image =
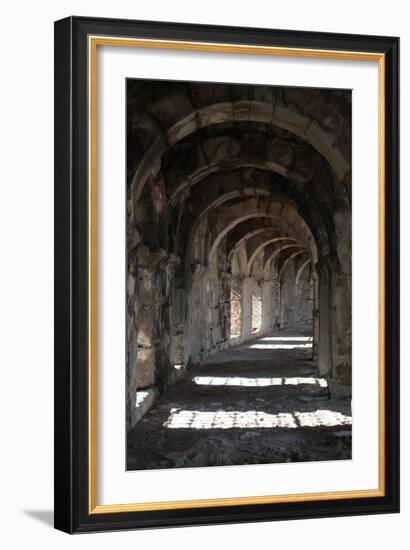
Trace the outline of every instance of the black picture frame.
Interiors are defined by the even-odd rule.
[[[69,533],[196,525],[299,519],[399,512],[399,39],[394,37],[370,36],[154,22],[76,17],[69,17],[55,23],[55,415],[55,528]],[[89,300],[88,225],[89,221],[88,168],[88,59],[87,40],[90,35],[96,35],[216,43],[381,53],[385,60],[385,355],[385,494],[381,497],[290,502],[149,511],[126,511],[107,513],[89,513],[89,379],[88,372],[89,350],[88,332]]]

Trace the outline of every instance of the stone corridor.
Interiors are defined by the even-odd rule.
[[[341,459],[351,457],[350,402],[352,387],[351,319],[351,90],[242,84],[127,79],[127,254],[126,311],[126,405],[127,460],[129,469]]]
[[[326,377],[320,375],[317,363],[312,357],[312,332],[305,326],[296,326],[259,337],[213,355],[202,363],[189,369],[166,391],[159,397],[151,409],[128,434],[128,469],[144,469],[209,466],[344,459],[351,459],[351,419],[350,400],[331,397]]]

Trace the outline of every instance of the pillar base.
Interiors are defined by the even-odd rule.
[[[331,398],[340,399],[352,399],[352,390],[351,386],[344,385],[334,379],[328,378],[328,385],[329,391]]]

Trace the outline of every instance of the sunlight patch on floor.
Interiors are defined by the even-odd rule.
[[[224,429],[241,428],[245,429],[252,428],[295,428],[328,426],[351,425],[352,418],[336,411],[326,410],[318,410],[310,412],[292,412],[272,414],[261,411],[206,411],[184,410],[172,408],[168,419],[162,426],[173,429]]]
[[[312,349],[312,343],[265,343],[267,344],[259,343],[255,343],[247,347],[250,349],[272,349],[272,350],[276,349],[280,350],[289,349],[287,350],[296,349]]]
[[[271,341],[273,342],[278,341],[282,342],[282,341],[303,342],[311,342],[313,341],[313,337],[309,336],[284,336],[276,337],[271,336],[267,337],[262,337],[257,340],[260,341]]]
[[[270,386],[293,385],[299,385],[303,384],[316,385],[326,388],[327,386],[327,382],[325,378],[321,377],[274,377],[270,378],[264,377],[241,377],[237,376],[229,377],[197,376],[193,378],[194,383],[198,385],[225,386],[265,387]]]

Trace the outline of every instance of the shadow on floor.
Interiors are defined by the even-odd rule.
[[[157,399],[153,407],[127,435],[128,453],[127,467],[132,470],[180,467],[200,467],[241,464],[255,464],[341,460],[351,460],[351,400],[331,399],[326,378],[320,375],[317,363],[311,359],[311,347],[296,347],[300,345],[312,345],[309,335],[296,336],[291,330],[284,330],[269,336],[265,336],[215,354],[203,363],[189,368],[183,378]]]
[[[53,527],[54,525],[54,511],[52,510],[23,510],[23,513],[28,516],[40,522],[49,527]]]

